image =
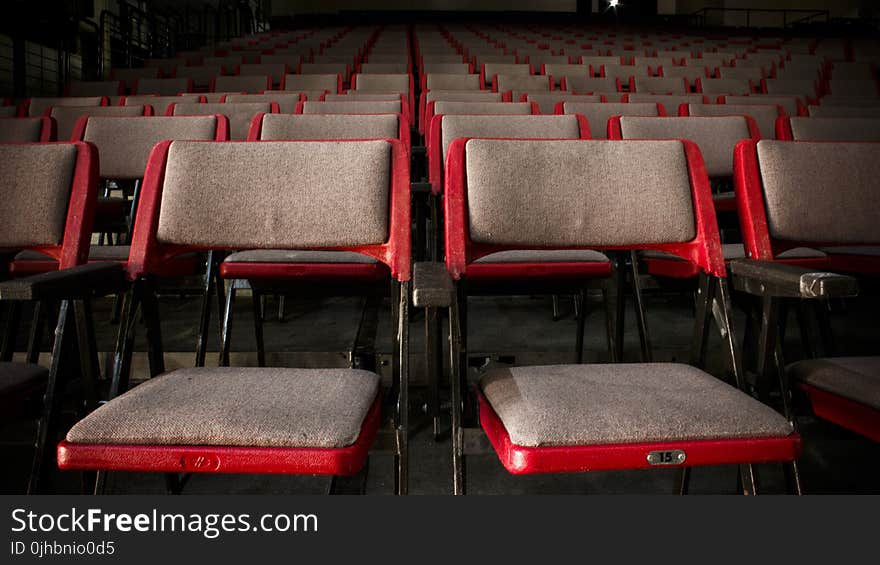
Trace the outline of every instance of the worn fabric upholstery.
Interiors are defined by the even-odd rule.
[[[684,80],[680,78],[648,77],[636,77],[635,82],[635,92],[662,94],[687,94]]]
[[[791,96],[778,96],[753,94],[748,96],[725,96],[725,103],[731,105],[749,105],[756,104],[765,105],[769,104],[782,106],[787,115],[797,115],[798,111],[798,103],[799,97],[795,95]]]
[[[615,78],[591,77],[567,74],[565,76],[567,89],[574,92],[583,93],[606,92],[613,92],[617,91],[617,84]]]
[[[34,364],[30,364],[13,362],[0,362],[0,396],[6,396],[30,389],[40,385],[48,380],[49,373],[47,369]]]
[[[0,120],[0,143],[10,143],[39,142],[42,129],[42,121],[38,118],[6,118]]]
[[[422,67],[422,72],[429,75],[434,73],[445,74],[470,74],[470,67],[468,63],[442,63],[425,61]]]
[[[880,118],[815,118],[791,117],[790,121],[793,138],[797,141],[825,140],[830,141],[880,141]]]
[[[369,91],[394,92],[409,93],[410,74],[368,74],[366,75],[358,75],[356,79],[356,84],[352,86],[357,90],[362,92]]]
[[[132,96],[125,97],[125,106],[151,105],[156,116],[164,116],[169,105],[173,103],[198,103],[200,95],[188,93],[177,96],[156,96],[152,95]]]
[[[534,139],[576,139],[580,137],[580,128],[575,116],[515,116],[481,115],[451,115],[443,118],[441,125],[442,155],[445,163],[446,152],[450,143],[455,139],[461,137],[529,138]]]
[[[375,373],[354,369],[303,369],[218,367],[178,369],[147,381],[99,408],[74,426],[67,434],[67,441],[76,444],[197,445],[291,448],[340,448],[353,444],[359,436],[364,419],[377,395],[379,378]]]
[[[436,89],[447,90],[480,90],[480,79],[479,75],[471,74],[447,74],[429,73],[426,77],[426,81],[427,89],[432,90]]]
[[[371,102],[378,101],[400,101],[400,93],[361,93],[354,91],[350,91],[345,94],[326,94],[323,101],[352,102],[367,101]]]
[[[504,63],[487,63],[484,66],[486,81],[491,82],[492,78],[497,75],[531,75],[530,64]]]
[[[597,262],[608,262],[608,257],[600,252],[588,250],[510,250],[490,254],[475,261],[475,263],[526,263],[530,262],[545,263],[586,262],[590,263]]]
[[[762,139],[776,139],[775,126],[779,113],[777,106],[773,105],[762,105],[756,104],[752,105],[740,104],[688,104],[688,111],[690,116],[700,117],[717,116],[730,116],[747,115],[753,118],[758,126]]]
[[[504,75],[500,74],[496,76],[498,91],[506,91],[510,90],[517,91],[550,91],[550,85],[548,77],[541,75],[534,76],[530,75]]]
[[[68,85],[68,96],[88,97],[99,96],[115,96],[120,94],[120,80],[109,80],[107,81],[71,81]]]
[[[99,97],[35,97],[30,99],[30,103],[28,107],[28,115],[32,117],[38,117],[43,115],[48,108],[60,106],[100,106],[103,98]]]
[[[233,253],[226,257],[225,262],[240,263],[345,263],[370,264],[377,263],[377,260],[369,256],[352,252],[318,251],[273,250],[252,250]]]
[[[561,101],[582,102],[601,102],[601,95],[581,94],[573,94],[565,92],[549,92],[547,93],[529,93],[526,99],[530,102],[534,102],[538,104],[539,110],[542,114],[553,114],[557,103]]]
[[[749,81],[745,79],[717,78],[718,79],[706,78],[701,78],[702,93],[706,94],[741,95],[748,95],[751,91],[751,87]]]
[[[58,140],[63,141],[70,140],[74,130],[77,121],[84,116],[123,116],[127,117],[142,116],[144,112],[143,106],[106,106],[84,107],[74,107],[60,106],[52,108],[51,115],[56,121]]]
[[[216,138],[217,119],[213,116],[170,117],[157,116],[149,117],[118,119],[106,117],[89,117],[83,139],[96,145],[100,156],[100,174],[102,178],[117,179],[137,179],[143,177],[149,155],[156,143],[165,140],[183,139],[192,140],[212,140]]]
[[[764,188],[769,230],[772,237],[783,240],[848,244],[857,243],[875,243],[880,241],[880,210],[876,205],[877,198],[876,183],[880,173],[880,145],[847,143],[760,141],[757,149],[760,171]]]
[[[869,118],[873,119],[880,118],[880,107],[824,105],[816,106],[811,104],[808,108],[809,117],[814,118]]]
[[[796,362],[786,367],[790,378],[843,397],[869,406],[880,411],[880,357],[846,357],[811,359]]]
[[[681,94],[677,95],[649,94],[636,92],[628,94],[628,99],[629,103],[658,103],[662,104],[669,114],[673,115],[677,112],[677,108],[683,103],[703,103],[703,94]]]
[[[615,102],[603,103],[577,102],[565,101],[563,107],[565,114],[580,114],[586,116],[593,139],[607,139],[607,124],[610,117],[619,115],[624,116],[658,116],[658,111],[655,103],[621,103]]]
[[[339,78],[337,74],[286,74],[284,82],[284,89],[290,91],[310,91],[323,90],[331,92],[337,92]]]
[[[347,80],[351,70],[348,63],[335,63],[302,63],[299,76],[310,75],[334,76],[341,75],[343,80]],[[289,79],[291,75],[287,75],[285,82]],[[335,84],[332,90],[336,90]]]
[[[174,105],[174,116],[208,115],[221,114],[227,117],[229,121],[230,139],[235,140],[246,140],[251,121],[256,114],[262,112],[267,113],[271,111],[271,104],[267,102],[255,102],[251,103],[238,103],[234,104],[220,103],[193,104],[187,103]]]
[[[268,73],[263,75],[251,75],[219,76],[215,78],[214,85],[214,91],[219,92],[241,92],[249,94],[257,94],[266,89],[271,83],[271,78]]]
[[[364,63],[361,65],[360,72],[366,74],[396,74],[409,72],[409,70],[406,62],[401,62],[399,63]]]
[[[438,91],[429,91],[426,95],[426,103],[433,101],[462,101],[485,102],[502,102],[502,93],[486,91],[454,91],[440,90]]]
[[[11,248],[41,245],[56,245],[62,242],[73,175],[77,153],[76,147],[70,144],[56,145],[5,145],[0,148],[0,199],[0,248]]]
[[[514,445],[536,447],[639,443],[643,442],[734,439],[786,436],[793,432],[789,423],[777,412],[717,378],[698,369],[684,364],[653,363],[649,364],[601,364],[519,367],[490,370],[481,380],[481,389],[504,425]]]
[[[542,141],[471,139],[466,148],[467,196],[471,238],[474,242],[529,247],[617,245],[690,241],[695,235],[694,217],[687,165],[683,145],[677,141],[640,142]]]
[[[148,94],[154,94],[162,96],[173,96],[187,91],[188,83],[188,79],[184,78],[164,78],[160,79],[138,79],[137,91],[132,93],[141,95]]]
[[[647,66],[617,65],[604,65],[603,68],[604,77],[608,78],[617,79],[619,78],[624,83],[628,82],[630,77],[639,77],[646,78],[651,77],[651,69]],[[596,70],[594,66],[594,71]]]
[[[206,143],[175,141],[169,151],[157,236],[163,242],[220,248],[255,249],[286,249],[376,244],[384,243],[388,236],[391,147],[386,141],[301,143],[283,142],[244,143]]]
[[[620,119],[622,136],[626,139],[686,139],[692,141],[698,145],[703,156],[707,172],[710,177],[733,176],[733,155],[736,144],[741,140],[750,138],[747,120],[741,116],[693,117],[671,117],[655,118],[632,116],[624,116]]]
[[[294,112],[299,101],[299,93],[290,93],[276,92],[268,94],[230,94],[226,96],[225,103],[255,103],[259,102],[270,103],[274,102],[278,104],[280,113],[291,114]]]
[[[487,115],[526,115],[531,114],[531,106],[529,103],[479,102],[457,101],[436,101],[434,108],[435,115],[462,115],[471,114],[478,115],[482,114]]]
[[[303,114],[398,114],[402,112],[401,103],[398,99],[397,101],[350,101],[316,102],[308,101],[303,104]]]
[[[261,133],[261,140],[354,139],[398,138],[399,134],[399,124],[397,115],[362,115],[306,114],[293,115],[287,114],[266,114],[263,118]]]

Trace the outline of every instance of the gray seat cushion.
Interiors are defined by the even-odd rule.
[[[872,357],[847,357],[812,359],[800,361],[790,365],[787,370],[791,378],[843,397],[869,406],[880,411],[880,356]]]
[[[510,250],[491,254],[478,259],[474,263],[550,263],[573,262],[605,262],[609,261],[608,257],[599,252],[590,250]]]
[[[49,374],[48,370],[37,365],[13,362],[0,362],[0,395],[6,395],[13,394],[20,391],[30,389],[46,382]]]
[[[793,430],[780,414],[735,388],[696,368],[684,364],[654,363],[650,364],[601,364],[518,367],[491,370],[482,378],[481,387],[487,399],[502,421],[514,444],[528,447],[559,446],[788,436]]]
[[[360,253],[331,251],[302,251],[280,250],[249,250],[233,253],[226,258],[224,262],[243,263],[372,263],[378,262],[374,258]]]
[[[359,436],[363,421],[377,395],[380,378],[373,372],[350,369],[225,368],[178,369],[147,381],[101,407],[75,425],[66,435],[70,443],[149,445],[202,445],[299,448],[339,448],[353,444]]]
[[[820,250],[809,248],[795,248],[783,252],[778,255],[776,259],[795,259],[818,258],[826,257],[826,254]],[[745,250],[742,244],[737,243],[735,244],[723,244],[722,249],[725,260],[745,259]],[[674,255],[654,250],[648,250],[641,253],[643,258],[650,259],[659,259],[683,261],[685,260]]]

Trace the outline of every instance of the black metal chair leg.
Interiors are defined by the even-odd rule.
[[[219,366],[229,366],[229,355],[231,344],[232,318],[232,312],[236,294],[235,281],[229,281],[226,296],[225,310],[223,314],[221,330],[221,343],[219,361]]]
[[[438,333],[438,308],[427,308],[425,312],[425,362],[428,385],[428,393],[427,412],[432,421],[433,435],[435,441],[439,441],[439,415],[440,411],[439,402],[439,374],[442,370],[442,365],[438,366],[437,360],[438,356],[437,347]]]
[[[676,493],[679,495],[687,495],[689,490],[690,474],[691,470],[690,467],[682,467],[678,469],[676,480]]]
[[[558,295],[552,295],[552,320],[555,322],[560,319],[560,312],[559,299]]]
[[[216,259],[213,251],[208,253],[204,281],[201,311],[195,359],[195,367],[204,367],[207,348],[208,331],[210,322],[212,293],[215,291],[220,292],[220,288],[214,289],[214,272],[216,268]]]
[[[586,294],[585,290],[581,290],[575,297],[575,303],[581,305],[576,308],[576,328],[575,361],[578,365],[583,362],[584,350],[584,342],[586,311]]]
[[[635,251],[630,251],[630,261],[632,281],[632,288],[635,305],[637,325],[639,334],[642,357],[643,362],[652,362],[652,347],[648,327],[639,274],[638,259]]]
[[[615,335],[615,351],[614,356],[615,362],[622,362],[623,358],[625,327],[626,299],[626,272],[623,260],[619,258],[615,261],[616,265],[615,271],[616,273],[616,296]]]
[[[259,299],[261,295],[252,288],[252,293],[253,297],[251,302],[252,304],[254,328],[254,332],[256,343],[256,349],[258,364],[259,367],[265,367],[265,355],[262,312],[261,304]]]
[[[45,320],[44,311],[47,306],[38,301],[33,304],[33,313],[28,344],[26,360],[27,363],[35,364],[39,361],[40,349],[42,344],[43,332],[43,324]]]
[[[461,370],[462,327],[460,323],[459,306],[457,301],[449,308],[449,334],[451,405],[452,453],[453,471],[453,494],[463,496],[466,492],[466,477],[464,464],[462,406],[463,400]]]

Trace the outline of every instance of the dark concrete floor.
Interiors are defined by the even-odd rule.
[[[560,298],[561,320],[552,321],[550,297],[474,297],[469,303],[471,353],[474,357],[522,364],[571,362],[575,327],[570,297]],[[265,330],[269,362],[310,366],[330,364],[344,366],[361,311],[358,299],[339,298],[298,302],[288,298],[285,322],[274,321],[275,301],[268,302]],[[812,493],[880,493],[877,470],[880,460],[880,445],[814,418],[802,409],[801,426],[805,451],[800,463],[805,491]],[[468,457],[468,489],[473,494],[573,493],[672,493],[675,471],[661,470],[519,477],[509,475],[493,455]],[[412,494],[442,494],[451,492],[451,458],[449,437],[435,443],[422,409],[425,392],[421,359],[423,322],[416,312],[411,327],[414,389],[412,406],[411,489]],[[692,308],[687,294],[649,291],[647,301],[655,361],[687,360],[691,344]],[[880,336],[876,330],[880,301],[876,296],[836,305],[832,315],[838,354],[877,354],[880,350]],[[328,480],[311,477],[202,475],[191,478],[187,493],[322,493]],[[32,420],[18,420],[0,428],[4,464],[0,466],[0,483],[4,492],[23,492],[32,451],[28,444],[35,428]],[[168,297],[161,301],[166,352],[178,364],[191,363],[190,353],[194,345],[198,300]],[[588,300],[586,349],[589,361],[607,361],[604,310],[597,294]],[[241,296],[235,306],[234,362],[253,363],[254,343],[248,296]],[[691,493],[734,493],[737,473],[734,467],[698,468],[692,473]],[[110,476],[109,493],[159,493],[165,490],[162,476],[121,473]],[[372,455],[366,492],[383,495],[392,492],[392,459],[386,454]],[[99,350],[111,350],[117,326],[108,323],[110,301],[100,301],[95,305]],[[762,492],[784,492],[781,469],[771,464],[759,466]],[[390,349],[390,319],[383,308],[377,339],[380,359],[387,362]],[[54,487],[57,492],[77,492],[80,486],[78,473],[57,473]],[[627,360],[639,360],[638,338],[630,310],[626,334]],[[715,337],[708,366],[715,375],[723,370],[720,341]],[[787,359],[795,359],[801,354],[796,330],[791,328],[786,346]],[[216,361],[216,314],[212,324],[209,362]],[[476,381],[480,372],[475,368],[469,378]],[[737,313],[738,327],[743,327],[743,316]],[[387,363],[379,371],[387,373]]]

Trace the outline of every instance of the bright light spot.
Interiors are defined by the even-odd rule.
[[[619,4],[619,0],[609,0],[609,7],[614,8],[616,8]]]

